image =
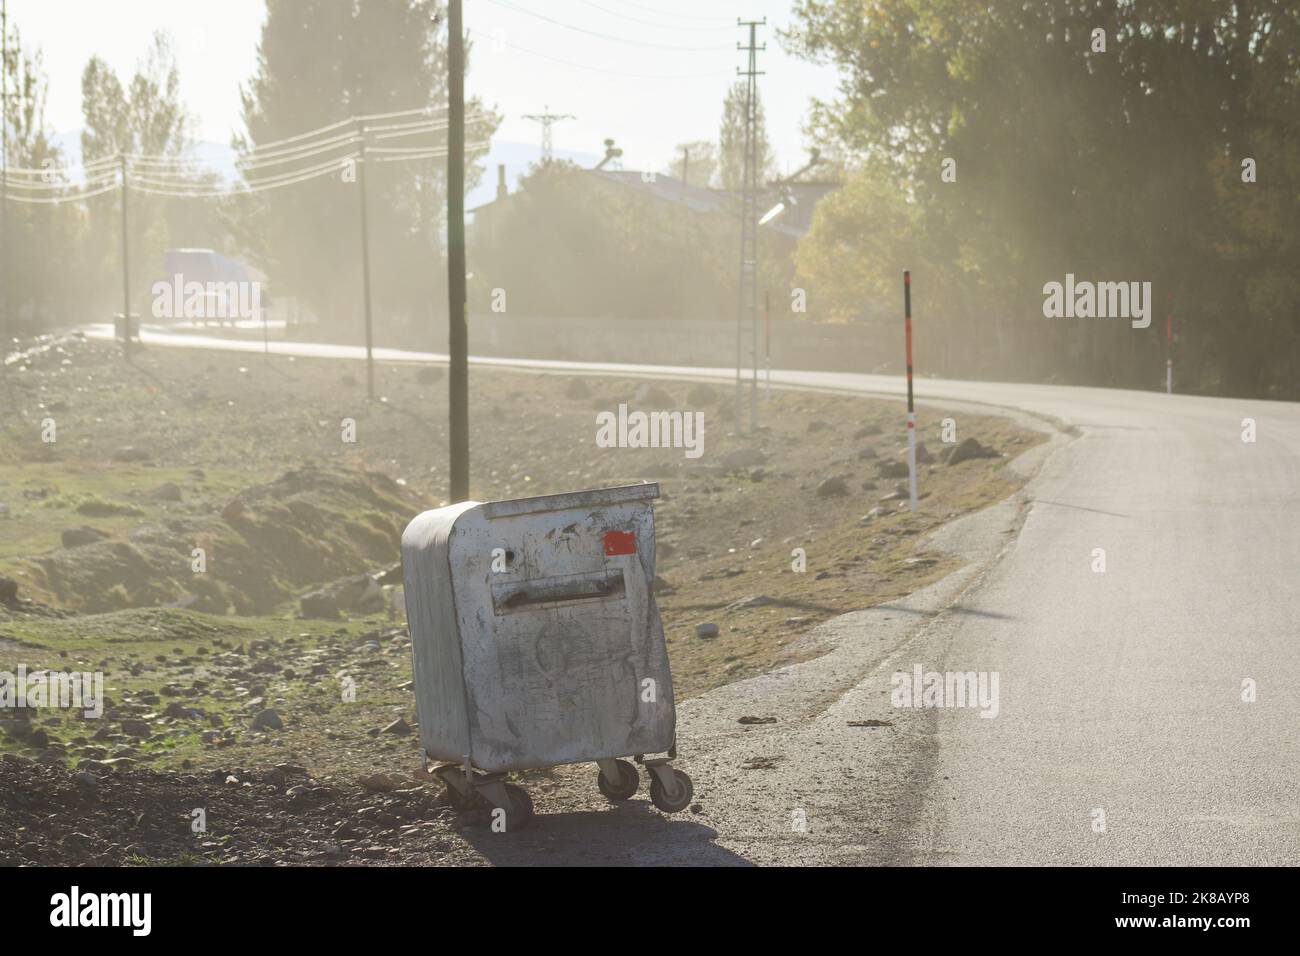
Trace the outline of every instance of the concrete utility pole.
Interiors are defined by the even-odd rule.
[[[552,142],[552,125],[557,122],[577,118],[570,114],[553,114],[548,111],[550,106],[546,105],[542,114],[524,114],[522,118],[539,122],[542,127],[542,162],[549,162],[553,157]]]
[[[448,54],[449,72],[448,95],[447,218],[447,248],[449,311],[449,414],[450,497],[453,502],[468,500],[469,494],[468,346],[465,232],[464,215],[464,149],[465,145],[464,60],[462,0],[448,0]]]
[[[742,372],[744,319],[748,312],[752,327],[757,320],[758,210],[757,76],[762,75],[757,69],[757,53],[766,47],[756,43],[756,29],[767,23],[765,18],[757,21],[737,21],[737,25],[748,29],[748,46],[737,45],[737,49],[748,52],[747,69],[737,69],[737,75],[747,77],[745,108],[745,151],[742,183],[740,269],[737,311],[735,417],[735,432],[742,432]]]

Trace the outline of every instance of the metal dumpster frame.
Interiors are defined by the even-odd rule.
[[[470,501],[424,512],[409,523],[402,537],[402,561],[422,752],[462,804],[481,794],[493,805],[531,810],[531,802],[503,782],[510,772],[591,761],[600,766],[600,788],[611,800],[626,799],[636,790],[636,768],[620,758],[632,757],[650,772],[652,800],[669,813],[684,808],[692,795],[689,777],[669,765],[676,754],[675,703],[662,623],[653,592],[655,561],[653,502],[660,494],[656,482],[485,503]]]

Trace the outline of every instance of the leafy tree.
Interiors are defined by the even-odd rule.
[[[735,275],[734,224],[730,217],[697,214],[681,204],[660,202],[569,163],[557,161],[533,166],[508,198],[478,211],[470,234],[471,310],[486,311],[492,307],[492,289],[505,289],[511,314],[646,318],[713,317],[734,314]]]
[[[708,141],[692,141],[678,145],[676,158],[668,165],[668,174],[690,185],[705,188],[713,184],[718,168],[718,149],[716,144]]]
[[[842,80],[837,101],[813,103],[810,126],[818,140],[857,167],[885,172],[915,209],[930,259],[963,278],[960,284],[931,283],[960,298],[934,301],[926,320],[941,325],[963,363],[949,374],[1025,374],[1075,381],[1153,387],[1163,376],[1165,314],[1175,315],[1177,372],[1184,387],[1243,394],[1300,395],[1300,300],[1293,277],[1300,273],[1300,75],[1293,56],[1300,36],[1300,7],[1279,3],[1225,4],[1196,0],[1167,4],[1117,4],[1080,0],[1008,5],[962,0],[797,0],[794,27],[782,39],[794,53],[839,66]],[[1135,330],[1123,321],[1043,319],[1042,286],[1070,271],[1081,279],[1150,281],[1156,304],[1151,329]],[[829,283],[856,270],[825,241],[829,230],[815,228],[800,262],[817,263]],[[1239,162],[1249,156],[1258,160],[1259,182],[1243,184]],[[944,162],[955,162],[956,182],[943,180]],[[918,295],[930,277],[916,274]],[[1093,37],[1104,30],[1104,52]]]
[[[82,154],[85,162],[127,154],[180,160],[190,154],[190,120],[181,100],[178,65],[169,37],[157,31],[142,61],[125,88],[107,63],[93,56],[82,72]],[[177,201],[132,189],[129,198],[131,311],[148,316],[147,290],[160,273],[164,251],[171,245],[176,217],[201,215],[205,212],[192,204],[181,212]],[[120,205],[112,194],[95,199],[82,252],[83,267],[98,301],[120,312]],[[131,176],[138,178],[158,175],[154,166],[130,163]]]
[[[63,159],[44,117],[48,88],[40,52],[26,52],[17,25],[9,24],[8,57],[0,66],[6,75],[6,88],[9,92],[7,159],[10,169],[41,170],[40,174],[13,174],[6,207],[3,241],[4,280],[0,287],[0,326],[8,335],[36,332],[73,307],[75,289],[66,276],[66,261],[51,254],[51,249],[71,246],[79,222],[66,207],[14,201],[16,197],[53,199],[61,195],[58,189],[24,189],[17,183],[36,183],[43,187],[56,186],[65,179],[62,171]]]
[[[435,0],[268,0],[255,73],[243,91],[245,134],[235,141],[245,149],[355,116],[446,105],[447,39]],[[360,336],[361,291],[357,185],[341,164],[340,174],[248,197],[236,211],[242,242],[265,266],[277,291],[297,295],[330,324]],[[432,308],[444,309],[445,271],[438,268],[445,211],[445,163],[440,159],[383,163],[370,160],[363,174],[368,198],[373,300],[377,324],[428,316]],[[467,143],[486,140],[500,122],[476,100],[467,101]],[[445,146],[444,130],[380,143],[386,146]],[[468,164],[466,189],[477,183],[482,168]],[[317,156],[273,170],[279,172],[323,161]]]

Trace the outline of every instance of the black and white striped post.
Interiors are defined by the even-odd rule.
[[[916,441],[913,390],[912,323],[910,285],[910,271],[904,271],[906,361],[907,389],[907,402],[908,406],[907,421],[909,480],[910,490],[910,511],[915,512],[918,506],[916,458]]]

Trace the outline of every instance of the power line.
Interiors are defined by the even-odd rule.
[[[516,6],[503,0],[489,0],[495,4],[576,32],[603,39],[640,47],[680,52],[714,52],[731,49],[726,45],[687,47],[636,40],[591,30],[564,22],[528,9]]]
[[[342,163],[360,158],[358,153],[352,153],[314,166],[227,187],[204,188],[201,184],[193,184],[193,188],[183,188],[184,182],[160,180],[134,173],[128,177],[128,187],[136,192],[173,198],[202,199],[215,199],[246,195],[318,179],[339,171]],[[120,182],[115,178],[93,190],[60,197],[26,197],[10,194],[5,197],[10,201],[23,203],[57,205],[89,199],[120,189]],[[403,150],[400,154],[375,157],[373,162],[393,162],[428,159],[447,156],[447,147],[412,148],[414,152]],[[484,151],[491,147],[490,140],[481,140],[464,146],[467,153]],[[383,152],[385,148],[369,148],[375,152]]]
[[[727,19],[727,25],[713,26],[684,26],[680,24],[662,24],[640,18],[614,10],[588,0],[579,0],[584,4],[605,13],[628,21],[661,29],[695,32],[714,32],[729,31],[735,28]],[[665,12],[664,16],[677,16]],[[685,19],[698,19],[688,17]]]
[[[116,191],[119,187],[119,183],[113,182],[92,191],[63,197],[31,197],[21,196],[11,193],[4,193],[4,199],[8,201],[29,204],[38,204],[59,205],[70,202],[76,202],[102,195],[109,192]]]
[[[575,68],[602,74],[635,79],[660,80],[680,80],[706,78],[732,74],[730,70],[721,70],[682,74],[649,74],[605,69],[564,59],[523,47],[508,41],[501,40],[504,45],[516,51]]]
[[[671,17],[678,17],[682,19],[705,22],[724,22],[728,24],[727,30],[735,26],[730,17],[697,16],[688,14],[672,13],[634,3],[629,0],[622,0],[624,5],[645,11]]]

